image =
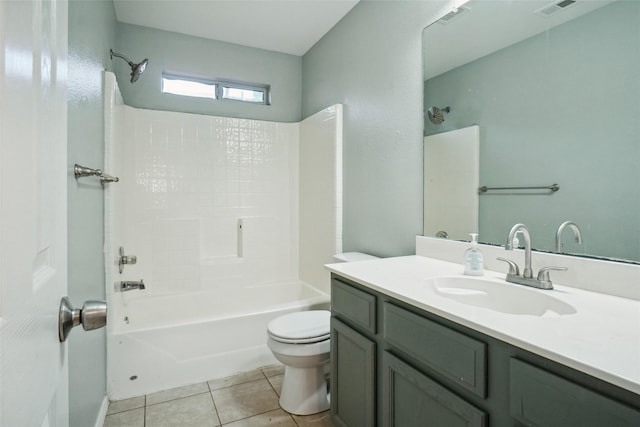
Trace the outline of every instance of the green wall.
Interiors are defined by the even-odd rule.
[[[303,56],[302,73],[302,114],[306,117],[334,103],[344,103],[343,182],[343,251],[360,251],[382,256],[395,256],[415,253],[415,236],[422,233],[423,210],[422,205],[422,140],[423,130],[421,37],[423,28],[441,16],[445,1],[361,1],[327,34]]]
[[[85,300],[105,298],[103,239],[104,232],[103,191],[97,180],[75,181],[71,169],[76,162],[89,167],[102,168],[104,161],[103,86],[103,70],[110,65],[109,48],[115,44],[115,13],[112,1],[86,0],[71,0],[69,4],[68,121],[68,153],[69,175],[68,198],[68,238],[69,296],[74,306],[81,306]],[[94,427],[106,391],[106,345],[105,328],[85,333],[80,329],[71,333],[69,340],[70,426]]]
[[[640,2],[621,0],[561,26],[431,79],[425,83],[425,106],[451,106],[451,112],[440,127],[426,121],[425,132],[431,134],[478,124],[481,132],[480,153],[480,185],[495,186],[560,184],[558,193],[533,195],[489,194],[480,196],[480,241],[504,244],[509,229],[514,223],[523,222],[531,229],[534,248],[553,249],[556,228],[563,222],[571,219],[580,226],[584,239],[582,247],[572,243],[570,229],[563,240],[568,251],[628,259],[640,261],[640,193],[637,188],[640,181],[640,37]]]
[[[114,58],[114,67],[125,104],[140,108],[174,111],[282,122],[295,122],[301,120],[301,57],[233,44],[127,24],[118,24],[116,52],[123,54],[136,63],[145,58],[150,59],[146,71],[135,84],[129,83],[130,68],[123,59]],[[271,105],[255,105],[244,102],[193,98],[161,93],[161,78],[163,72],[271,85]]]
[[[302,58],[129,25],[116,23],[112,0],[71,0],[69,7],[69,167],[76,163],[99,168],[104,163],[102,70],[115,68],[125,102],[131,106],[289,122],[295,122],[335,103],[345,103],[344,148],[344,250],[358,250],[384,256],[414,253],[414,239],[422,230],[422,79],[421,36],[422,28],[442,14],[445,1],[362,1]],[[104,296],[103,223],[103,193],[101,187],[69,179],[69,294],[74,304]],[[70,341],[71,426],[93,426],[106,391],[105,328],[91,332],[73,332]],[[159,94],[161,70],[198,74],[271,84],[273,105],[269,107],[233,103],[211,105]],[[137,62],[147,56],[150,61],[149,68],[136,84],[129,84],[127,67],[123,60],[109,60],[110,47]]]

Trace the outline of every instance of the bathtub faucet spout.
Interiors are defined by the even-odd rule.
[[[120,291],[124,292],[136,289],[144,290],[145,286],[143,281],[142,279],[139,281],[121,281],[120,284]]]

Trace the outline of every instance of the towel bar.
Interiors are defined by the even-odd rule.
[[[478,188],[478,193],[484,193],[488,191],[497,190],[548,190],[552,192],[557,192],[560,188],[559,184],[554,184],[547,186],[525,186],[515,187],[517,186],[511,187],[491,187],[483,186]]]

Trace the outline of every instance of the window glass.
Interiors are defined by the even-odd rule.
[[[258,90],[254,89],[223,86],[222,98],[249,102],[260,103],[265,103],[265,93],[266,89],[262,89]]]
[[[217,85],[214,83],[208,83],[188,80],[173,78],[168,78],[163,76],[162,92],[179,95],[215,99],[217,99],[216,94]]]

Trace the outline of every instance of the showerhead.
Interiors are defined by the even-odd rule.
[[[144,72],[146,68],[148,63],[148,59],[146,57],[143,61],[138,64],[137,65],[136,63],[134,67],[132,67],[131,80],[132,83],[138,80],[138,79]]]
[[[147,58],[140,62],[141,63],[136,64],[129,60],[128,58],[121,54],[117,53],[110,49],[111,60],[114,56],[120,58],[126,61],[131,68],[131,77],[130,82],[132,83],[136,82],[145,70],[149,62]]]
[[[444,120],[444,113],[449,113],[451,109],[448,105],[447,107],[441,109],[435,106],[428,109],[427,114],[429,119],[432,123],[437,125],[441,124]]]

